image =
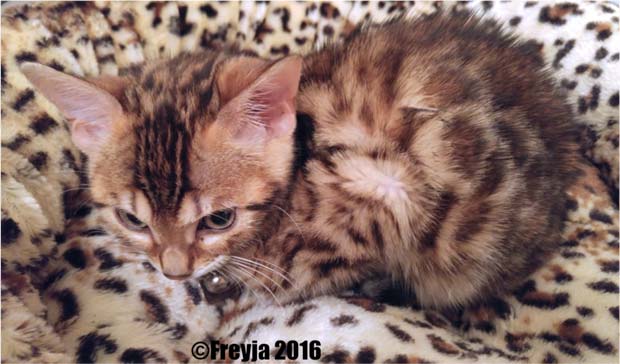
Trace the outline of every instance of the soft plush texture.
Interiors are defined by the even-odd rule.
[[[618,362],[619,329],[618,324],[618,93],[620,36],[618,30],[619,8],[611,3],[544,3],[529,2],[446,4],[426,2],[289,2],[129,3],[60,3],[3,6],[2,29],[2,362],[193,362],[190,349],[194,341],[216,339],[226,342],[257,342],[272,344],[276,340],[320,340],[323,362]],[[569,191],[568,218],[558,254],[510,296],[450,318],[411,306],[392,306],[353,294],[319,298],[282,307],[257,303],[252,293],[245,293],[238,302],[206,300],[197,282],[168,281],[147,262],[127,254],[101,226],[96,212],[84,198],[84,159],[71,143],[66,122],[49,102],[35,91],[18,69],[21,61],[37,61],[76,75],[116,74],[132,64],[189,50],[234,44],[267,57],[306,52],[346,35],[361,21],[381,21],[396,15],[416,16],[442,7],[469,8],[507,23],[505,27],[536,43],[574,107],[582,128],[583,174]]]

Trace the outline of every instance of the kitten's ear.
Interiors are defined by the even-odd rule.
[[[91,83],[57,71],[49,67],[40,64],[27,62],[21,65],[21,70],[33,85],[49,100],[53,103],[70,122],[72,139],[79,149],[88,155],[94,154],[111,130],[113,121],[123,117],[122,107],[117,99],[109,92],[99,87],[106,85],[110,86],[112,92],[116,92],[120,84],[114,85],[114,77],[108,76],[96,79]],[[94,85],[98,83],[98,87]]]
[[[224,63],[219,72],[217,78],[217,90],[220,105],[224,106],[237,96],[255,81],[269,67],[270,62],[261,58],[246,56],[239,56],[231,59]]]
[[[298,56],[289,56],[271,64],[262,65],[256,62],[254,73],[259,73],[255,78],[254,75],[248,76],[254,79],[239,93],[223,106],[218,116],[233,135],[234,140],[243,143],[250,143],[265,142],[285,135],[289,135],[293,132],[296,123],[295,112],[295,99],[298,89],[302,65],[302,59]],[[259,59],[257,62],[266,62]],[[245,71],[249,74],[253,72]]]

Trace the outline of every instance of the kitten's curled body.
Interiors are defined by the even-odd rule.
[[[329,46],[305,57],[299,83],[299,61],[290,57],[274,63],[247,56],[223,53],[185,55],[145,66],[120,81],[91,80],[123,107],[111,117],[102,147],[81,146],[90,156],[91,191],[113,227],[139,250],[145,251],[167,276],[200,275],[214,268],[259,290],[272,289],[280,301],[337,291],[376,275],[388,276],[427,307],[444,308],[470,305],[511,289],[545,261],[558,242],[564,207],[564,190],[574,175],[576,149],[570,108],[556,90],[537,49],[502,33],[494,22],[477,20],[466,14],[437,14],[412,21],[400,19],[359,29],[342,43]],[[215,234],[201,232],[200,218],[228,206],[236,208],[236,225]],[[115,222],[114,209],[121,207],[149,225],[148,232],[132,233]],[[91,138],[94,133],[74,127],[73,135],[79,147],[84,133]],[[70,119],[84,118],[80,113],[64,110]]]
[[[469,305],[513,288],[544,262],[557,245],[565,207],[564,191],[574,172],[575,150],[572,116],[568,107],[556,92],[536,45],[515,43],[515,39],[501,34],[499,25],[486,21],[479,22],[464,15],[449,17],[436,16],[413,23],[398,20],[362,29],[341,44],[331,46],[305,58],[297,103],[298,127],[312,130],[312,137],[306,146],[307,159],[294,179],[290,217],[301,225],[302,235],[289,225],[288,234],[278,233],[266,245],[264,257],[285,268],[305,288],[311,287],[320,292],[332,290],[334,282],[349,284],[363,279],[369,272],[385,274],[411,293],[415,292],[421,305],[436,307]]]

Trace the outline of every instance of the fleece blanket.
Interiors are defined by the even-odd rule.
[[[619,327],[618,218],[618,152],[619,8],[612,3],[568,2],[478,2],[468,3],[356,1],[348,2],[58,2],[2,5],[2,162],[2,362],[203,362],[223,359],[211,343],[267,345],[273,362],[281,341],[296,341],[300,353],[288,361],[350,362],[618,362]],[[269,58],[308,52],[326,42],[337,41],[362,22],[377,22],[399,15],[414,16],[435,11],[442,6],[453,12],[467,7],[482,16],[498,18],[508,29],[535,43],[575,108],[582,134],[582,177],[568,190],[567,223],[556,255],[512,294],[452,318],[408,304],[390,305],[352,292],[283,305],[267,305],[246,292],[237,298],[206,297],[196,281],[179,282],[167,280],[148,263],[123,251],[113,235],[102,227],[97,211],[85,196],[84,159],[71,143],[67,125],[57,110],[30,85],[18,68],[22,61],[36,61],[75,75],[117,74],[134,64],[201,48],[218,48],[231,43]],[[196,342],[206,342],[218,356],[207,356]],[[243,360],[229,355],[225,360]]]

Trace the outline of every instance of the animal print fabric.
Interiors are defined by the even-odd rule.
[[[199,340],[273,343],[277,339],[321,340],[322,362],[617,362],[619,337],[618,208],[618,96],[619,62],[618,7],[610,3],[480,2],[455,5],[426,2],[239,2],[114,2],[2,5],[2,362],[195,362],[189,353],[192,343]],[[149,264],[123,252],[117,239],[99,226],[97,211],[83,197],[83,158],[71,143],[66,123],[50,103],[34,91],[17,66],[23,61],[37,61],[77,75],[118,74],[133,64],[201,47],[214,48],[232,44],[268,57],[304,52],[347,35],[359,22],[384,20],[393,15],[429,13],[441,7],[469,7],[484,16],[494,16],[521,35],[535,41],[574,105],[583,131],[583,174],[570,190],[571,199],[567,206],[568,220],[558,254],[511,295],[459,315],[446,316],[407,305],[393,306],[352,293],[280,306],[265,306],[247,292],[237,301],[205,298],[197,283],[166,280]]]

